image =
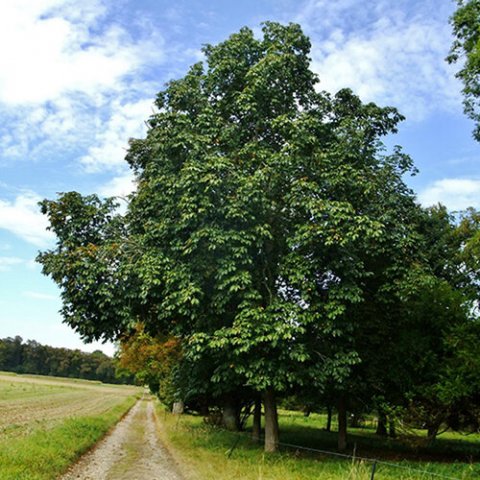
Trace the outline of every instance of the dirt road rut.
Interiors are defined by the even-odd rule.
[[[84,456],[61,480],[183,480],[177,470],[175,463],[157,436],[153,402],[149,399],[143,399],[138,402],[108,436],[100,442],[94,450]]]

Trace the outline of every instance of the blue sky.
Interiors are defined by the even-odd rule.
[[[245,24],[258,32],[262,21],[299,22],[312,40],[312,69],[320,75],[320,88],[333,92],[343,87],[350,87],[364,100],[395,106],[407,117],[396,136],[386,139],[387,146],[398,144],[411,154],[421,173],[407,181],[417,193],[419,201],[426,206],[440,201],[452,210],[480,206],[480,184],[479,145],[471,139],[472,124],[462,113],[460,86],[451,67],[444,60],[452,40],[448,20],[456,5],[451,0],[365,0],[259,0],[231,1],[181,0],[174,3],[160,0],[2,0],[0,10],[0,338],[17,335],[51,345],[94,350],[98,345],[83,345],[78,336],[61,322],[59,292],[33,261],[38,251],[52,246],[54,241],[36,204],[40,199],[55,197],[56,193],[70,190],[105,195],[126,195],[134,186],[124,158],[127,139],[144,135],[144,120],[153,112],[152,99],[167,80],[184,75],[189,65],[201,59],[201,45],[220,42]],[[112,345],[99,346],[112,354]]]

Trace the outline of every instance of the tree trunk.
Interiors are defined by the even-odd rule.
[[[332,418],[332,407],[333,406],[329,405],[327,407],[327,419],[326,430],[327,432],[331,432]]]
[[[265,425],[265,443],[264,448],[265,452],[274,452],[278,450],[279,434],[278,419],[275,393],[273,388],[267,388],[265,392],[264,399]]]
[[[353,428],[359,428],[360,426],[360,416],[359,414],[354,412],[351,416],[350,419],[350,427]]]
[[[225,400],[224,405],[222,412],[222,421],[223,425],[227,430],[232,431],[239,431],[239,424],[238,411],[236,403],[233,397],[228,396]]]
[[[343,393],[339,396],[338,403],[338,450],[341,452],[345,451],[347,447],[347,419],[346,400]]]
[[[377,425],[376,434],[383,437],[387,436],[387,429],[386,425],[387,421],[387,417],[383,411],[379,411],[378,414],[378,421]]]
[[[184,402],[182,401],[178,401],[173,403],[172,412],[174,414],[183,414],[184,412]]]
[[[427,433],[428,443],[430,445],[434,443],[436,439],[440,425],[436,423],[434,424],[429,424],[427,429]]]
[[[260,442],[261,434],[261,399],[256,397],[253,415],[252,438],[254,442]]]
[[[396,431],[395,424],[395,420],[391,419],[389,421],[389,437],[394,438],[396,437]]]

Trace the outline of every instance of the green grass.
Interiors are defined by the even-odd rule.
[[[387,459],[395,459],[402,458],[417,459],[417,458],[440,461],[453,460],[466,460],[473,459],[478,461],[480,456],[480,433],[466,436],[456,432],[446,432],[439,436],[433,446],[427,446],[426,430],[402,430],[401,425],[397,428],[398,437],[394,439],[385,439],[375,435],[375,423],[368,420],[363,428],[349,428],[349,442],[351,450],[356,443],[356,454],[366,456],[381,456]],[[299,412],[291,412],[281,411],[282,433],[282,440],[288,443],[300,442],[299,445],[315,448],[334,449],[336,444],[336,418],[332,423],[332,432],[326,432],[324,428],[326,424],[326,415],[318,414],[311,414],[308,418]]]
[[[4,442],[0,442],[0,480],[38,480],[55,479],[67,469],[70,464],[99,440],[122,416],[134,403],[134,399],[129,398],[106,414],[92,418],[85,417],[73,418],[66,420],[52,429],[39,429],[33,432],[25,438],[19,438]]]
[[[0,375],[0,454],[0,480],[46,480],[58,478],[81,455],[97,442],[129,409],[135,402],[140,393],[139,389],[128,387],[122,389],[93,382],[70,382],[66,379],[59,380],[52,377]]]
[[[278,453],[271,455],[264,455],[260,446],[252,443],[247,435],[234,434],[205,425],[202,418],[188,415],[177,417],[159,411],[158,416],[163,428],[164,439],[185,467],[185,478],[193,480],[241,479],[250,480],[310,480],[314,479],[331,480],[369,480],[371,476],[372,462],[354,461],[317,453],[288,448],[284,448]],[[387,462],[394,463],[397,467],[378,463],[374,480],[433,480],[441,478],[430,474],[444,475],[464,480],[472,480],[480,477],[480,465],[466,462],[442,462],[401,460],[403,453],[391,445],[375,452]],[[330,434],[319,429],[321,417],[304,418],[300,416],[282,415],[280,419],[282,432],[281,441],[296,444],[335,450],[330,440],[335,440],[335,433]],[[357,440],[357,456],[362,448],[371,450],[375,454],[368,434],[364,438],[359,431],[355,431],[352,439]],[[366,448],[361,442],[366,439]]]
[[[53,394],[65,392],[68,387],[64,386],[41,385],[35,384],[25,384],[21,386],[13,383],[9,384],[3,382],[0,385],[0,401],[6,401],[18,399],[20,393],[22,398],[23,399],[27,399],[32,397],[37,398],[44,396],[48,397]]]

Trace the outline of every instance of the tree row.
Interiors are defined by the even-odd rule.
[[[317,75],[310,70],[310,42],[297,24],[264,23],[261,38],[245,27],[220,44],[203,47],[204,61],[193,65],[183,78],[169,82],[156,98],[156,111],[148,120],[146,138],[131,140],[126,159],[138,184],[123,215],[114,200],[68,192],[40,204],[58,241],[54,248],[38,255],[44,270],[62,289],[64,321],[88,340],[111,339],[134,345],[139,334],[164,343],[159,358],[138,354],[139,367],[147,379],[151,365],[163,371],[156,380],[160,394],[205,412],[215,406],[221,409],[225,425],[241,427],[241,411],[250,406],[258,430],[259,406],[263,401],[266,452],[276,450],[279,440],[277,401],[293,394],[306,404],[336,407],[339,417],[339,449],[346,449],[346,412],[356,410],[377,411],[380,419],[391,417],[396,408],[412,409],[434,436],[442,424],[473,426],[478,419],[478,277],[479,217],[473,210],[454,218],[443,208],[423,209],[403,177],[416,173],[412,159],[397,146],[388,153],[381,139],[396,132],[402,117],[395,108],[364,103],[348,88],[333,95],[322,91]]]

